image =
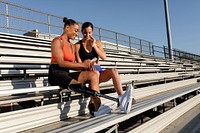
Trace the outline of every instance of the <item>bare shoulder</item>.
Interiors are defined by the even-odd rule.
[[[80,45],[80,39],[79,41],[74,44],[76,45]]]
[[[51,46],[55,47],[55,46],[57,47],[60,46],[58,47],[62,46],[61,39],[60,41],[59,37],[57,37],[53,39],[51,45]]]
[[[55,43],[61,42],[60,41],[59,37],[57,37],[52,40],[52,44]]]
[[[80,48],[80,41],[79,41],[74,44],[75,46],[75,48]]]

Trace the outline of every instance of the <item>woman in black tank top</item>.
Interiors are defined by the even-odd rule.
[[[76,49],[76,58],[78,62],[90,61],[94,58],[97,58],[97,61],[92,64],[96,65],[94,64],[100,64],[99,59],[100,58],[103,60],[107,59],[106,58],[106,54],[103,48],[102,43],[98,40],[94,40],[96,39],[92,37],[93,30],[93,26],[92,23],[88,22],[84,22],[86,23],[83,23],[82,28],[81,30],[83,35],[83,39],[81,40],[75,45]],[[117,69],[113,68],[109,69],[106,69],[99,73],[99,82],[106,82],[111,79],[112,79],[114,87],[119,97],[124,94],[123,90],[120,77],[118,73]],[[88,105],[91,106],[91,104]]]
[[[79,42],[80,44],[79,55],[81,59],[82,63],[83,62],[88,59],[92,60],[92,59],[96,57],[98,59],[99,58],[97,53],[96,52],[94,48],[93,47],[91,52],[88,52],[86,51],[82,42],[84,41],[80,40]]]

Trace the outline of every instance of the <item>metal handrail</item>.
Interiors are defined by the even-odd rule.
[[[0,24],[0,32],[6,32],[10,33],[23,34],[29,32],[40,35],[39,37],[47,38],[52,39],[57,35],[61,34],[63,27],[62,21],[63,17],[57,16],[47,13],[28,8],[14,4],[8,2],[0,1],[0,7],[1,7],[5,6],[5,10],[4,12],[3,7],[0,11],[0,18],[1,16]],[[153,42],[148,41],[143,39],[141,39],[124,34],[112,31],[107,29],[101,28],[95,26],[94,29],[94,36],[98,38],[98,39],[102,41],[106,41],[117,44],[116,45],[116,49],[120,51],[120,45],[126,46],[128,51],[132,53],[132,49],[137,49],[142,53],[156,56],[161,57],[165,59],[169,59],[169,55],[168,48],[165,46],[162,47],[154,45]],[[193,54],[179,50],[174,48],[173,51],[173,56],[177,59],[181,60],[184,59],[196,61],[196,62],[200,62],[200,56],[195,54]],[[43,14],[39,16],[34,15],[36,16],[33,17],[40,17],[44,15],[43,21],[27,18],[21,13],[16,15],[12,15],[16,13],[17,12],[13,12],[13,10],[19,10],[22,9],[26,13],[31,14],[29,13],[34,13]],[[21,21],[25,22],[25,26],[24,24],[21,28]],[[36,29],[40,29],[37,33],[34,31],[32,31]],[[32,22],[35,26],[30,25],[32,26],[27,25]],[[56,20],[60,22],[55,23]],[[83,24],[80,21],[79,24]],[[80,36],[77,37],[80,38]],[[34,29],[29,29],[32,28]]]

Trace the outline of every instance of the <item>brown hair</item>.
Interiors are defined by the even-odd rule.
[[[82,32],[85,28],[90,27],[91,27],[93,31],[93,24],[90,22],[86,22],[82,24],[82,26],[81,30]]]
[[[64,25],[64,29],[67,25],[70,26],[75,24],[79,25],[78,24],[75,20],[71,19],[69,19],[66,17],[63,18]]]

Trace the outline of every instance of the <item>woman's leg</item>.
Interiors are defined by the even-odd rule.
[[[100,93],[99,82],[99,77],[97,73],[93,71],[82,71],[79,76],[78,79],[79,82],[84,83],[89,82],[90,88],[95,91]],[[100,97],[96,96],[92,96],[93,102],[94,100],[95,107],[95,111],[98,111],[99,106],[100,108],[101,102]]]
[[[110,79],[112,79],[114,87],[118,95],[122,95],[123,93],[123,91],[120,77],[118,73],[117,69],[113,68],[105,70],[104,71],[100,73],[100,77],[99,80],[100,84],[102,82],[106,82]]]
[[[93,105],[94,101],[94,100],[92,96],[90,96],[90,100],[89,104],[92,103]],[[100,75],[99,71],[96,70],[92,70],[98,75],[98,79],[99,79]],[[100,81],[98,81],[98,82],[99,82]],[[91,87],[90,86],[90,88],[91,88]]]

